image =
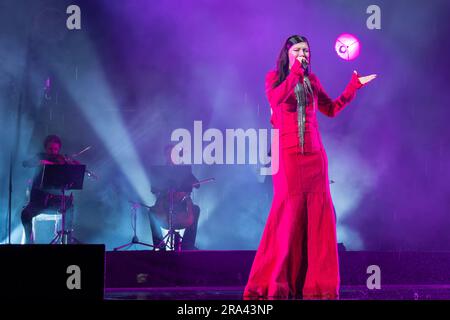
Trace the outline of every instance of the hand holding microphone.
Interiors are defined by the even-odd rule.
[[[303,70],[306,76],[308,73],[308,61],[305,56],[300,56],[296,58],[298,59],[297,60],[301,63]]]

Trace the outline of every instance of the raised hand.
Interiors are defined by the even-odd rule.
[[[371,74],[371,75],[360,77],[358,76],[358,79],[362,85],[364,85],[370,82],[376,78],[377,76],[377,74]],[[357,75],[358,75],[357,72],[355,71],[353,72]]]

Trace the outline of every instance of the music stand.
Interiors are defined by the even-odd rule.
[[[181,191],[188,192],[192,191],[192,168],[188,165],[164,165],[160,166],[152,166],[150,170],[150,180],[152,187],[152,193],[166,193],[169,197],[169,212],[168,221],[169,228],[168,232],[161,241],[161,242],[154,247],[158,248],[165,247],[168,245],[171,250],[177,251],[181,251],[181,246],[182,236],[175,229],[173,224],[174,212],[174,194]]]
[[[61,165],[44,165],[41,178],[40,188],[45,189],[57,189],[61,191],[61,203],[59,211],[62,215],[61,224],[61,229],[56,236],[51,242],[51,244],[59,243],[62,244],[67,244],[67,237],[68,231],[65,230],[66,198],[65,191],[70,190],[82,190],[86,165],[63,164]]]

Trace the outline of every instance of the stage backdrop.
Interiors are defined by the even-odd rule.
[[[450,26],[448,1],[375,1],[381,10],[381,29],[368,29],[367,22],[371,14],[366,12],[373,1],[330,0],[324,1],[236,1],[155,1],[133,0],[45,1],[5,0],[0,2],[0,181],[0,241],[7,242],[9,180],[12,184],[12,242],[21,242],[20,210],[27,201],[26,189],[33,172],[22,167],[21,162],[41,149],[44,137],[52,132],[63,138],[63,152],[71,155],[91,145],[78,159],[98,176],[97,180],[86,178],[84,190],[75,192],[76,238],[87,243],[105,243],[108,249],[129,242],[133,233],[129,200],[152,205],[150,166],[164,163],[164,149],[176,129],[194,130],[194,121],[201,121],[202,130],[216,129],[225,136],[226,129],[270,130],[270,110],[264,92],[265,74],[273,68],[284,39],[293,34],[305,35],[310,41],[312,68],[331,97],[338,97],[356,69],[361,75],[378,74],[377,80],[359,91],[355,100],[336,119],[319,115],[319,125],[328,155],[332,194],[337,215],[339,240],[349,249],[388,250],[450,250],[449,152],[450,132],[447,120],[450,116],[449,61],[450,52],[447,32]],[[216,181],[203,185],[193,193],[193,201],[201,207],[197,244],[200,249],[256,249],[270,208],[272,193],[271,177],[260,175],[261,164],[210,165],[194,164],[193,171],[198,179],[214,177]],[[354,61],[343,61],[334,50],[335,39],[342,33],[351,33],[360,40],[361,53]],[[141,241],[152,243],[147,212],[141,208],[137,215],[137,233]],[[65,12],[72,3],[80,8],[81,30],[68,30],[67,21],[74,11]],[[207,147],[208,141],[196,148]]]

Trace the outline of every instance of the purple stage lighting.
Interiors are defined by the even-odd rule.
[[[360,52],[360,43],[358,39],[354,36],[350,34],[341,34],[337,39],[335,45],[335,50],[339,57],[348,61],[353,60],[357,58]]]

